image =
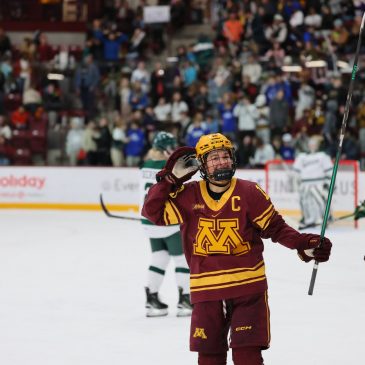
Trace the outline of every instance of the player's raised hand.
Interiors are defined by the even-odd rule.
[[[191,147],[180,147],[173,152],[170,156],[167,161],[164,169],[157,173],[156,178],[158,182],[164,179],[174,184],[176,188],[180,187],[184,182],[189,180],[197,171],[199,168],[197,164],[196,158],[196,153],[195,148]]]

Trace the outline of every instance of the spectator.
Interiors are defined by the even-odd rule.
[[[336,19],[334,22],[334,28],[331,32],[330,37],[332,42],[337,48],[338,52],[342,53],[345,49],[345,47],[349,39],[349,33],[347,29],[344,26],[342,19]]]
[[[248,168],[252,167],[251,163],[254,159],[256,147],[255,144],[256,138],[249,135],[245,135],[243,139],[239,141],[237,153],[238,155],[238,167],[244,168]]]
[[[132,122],[127,130],[127,142],[124,150],[126,158],[126,165],[129,167],[135,167],[139,165],[144,150],[145,144],[145,137],[143,129],[135,122]]]
[[[302,82],[299,88],[298,93],[298,101],[296,105],[295,114],[295,119],[299,119],[302,117],[304,110],[308,109],[309,110],[313,108],[315,100],[315,90],[306,82]]]
[[[13,63],[10,57],[6,55],[2,58],[4,59],[0,59],[0,72],[3,74],[5,81],[4,87],[6,91],[11,92],[12,87],[11,82],[12,82],[13,70]]]
[[[189,61],[185,61],[183,64],[182,75],[184,85],[186,88],[190,86],[196,82],[197,80],[197,75],[198,75],[196,67]]]
[[[318,12],[317,12],[315,7],[314,6],[310,6],[308,10],[308,14],[305,16],[304,21],[305,25],[311,27],[318,29],[321,27],[322,23],[322,15]]]
[[[249,135],[252,137],[254,137],[256,133],[256,121],[258,118],[258,113],[255,104],[251,103],[247,95],[243,95],[241,98],[239,103],[235,106],[233,110],[233,114],[238,120],[239,140],[242,140],[245,135]]]
[[[286,56],[285,51],[284,49],[279,42],[273,42],[273,47],[266,52],[265,57],[268,61],[270,64],[267,68],[274,69],[281,69],[281,68],[284,64],[285,54]]]
[[[97,146],[97,164],[101,166],[110,166],[111,164],[110,152],[112,141],[112,137],[110,132],[107,118],[103,117],[99,119],[98,128],[98,135],[94,138],[96,142]]]
[[[157,62],[155,66],[154,70],[151,76],[150,85],[150,92],[153,106],[154,105],[156,105],[158,101],[161,97],[164,97],[166,93],[165,78],[165,71],[161,63]]]
[[[267,40],[271,43],[278,42],[276,43],[282,44],[286,41],[288,33],[288,30],[283,18],[281,14],[275,14],[272,24],[265,28],[265,36]]]
[[[253,54],[248,57],[247,63],[243,64],[242,67],[242,76],[249,76],[252,83],[257,84],[259,83],[261,78],[262,72],[262,67]]]
[[[114,63],[119,61],[120,57],[120,48],[122,44],[128,41],[128,37],[125,34],[108,31],[104,33],[100,30],[94,30],[94,37],[100,41],[103,45],[103,51],[104,49],[103,55],[104,61]]]
[[[42,104],[42,98],[41,93],[33,86],[31,86],[23,92],[23,104],[26,110],[33,114],[36,112],[37,108],[41,106]]]
[[[264,143],[262,139],[260,138],[256,138],[256,147],[253,159],[250,162],[251,165],[256,168],[264,168],[266,163],[267,162],[274,159],[275,157],[275,153],[273,148],[271,144],[267,143]]]
[[[218,110],[220,114],[222,122],[221,127],[222,134],[228,137],[233,141],[236,141],[236,137],[237,125],[236,119],[233,113],[235,107],[235,103],[232,101],[232,97],[230,93],[224,93],[222,102],[218,104]]]
[[[0,59],[4,56],[6,55],[9,56],[11,55],[12,45],[10,39],[6,33],[3,27],[0,26]]]
[[[127,139],[125,131],[125,126],[123,120],[119,117],[115,122],[114,127],[112,131],[112,141],[110,154],[111,154],[112,165],[116,167],[120,167],[124,165],[125,159],[123,150]]]
[[[296,157],[301,153],[308,153],[309,151],[309,135],[308,135],[306,127],[302,127],[295,135],[293,144],[295,151],[295,157]]]
[[[31,65],[29,59],[28,54],[24,53],[22,53],[20,57],[18,62],[19,74],[17,81],[18,81],[19,89],[19,91],[22,95],[24,91],[30,87],[31,77]]]
[[[181,126],[182,118],[183,120],[182,113],[184,112],[188,112],[189,110],[187,103],[183,100],[180,92],[175,92],[173,95],[172,99],[171,110],[171,118],[172,122],[176,124]]]
[[[213,112],[208,112],[206,115],[206,124],[208,131],[209,129],[209,134],[212,134],[220,132],[220,129],[219,120]]]
[[[149,104],[148,96],[147,95],[142,89],[140,82],[135,82],[132,86],[131,94],[130,95],[129,100],[129,104],[132,110],[133,111],[140,110],[144,110]]]
[[[154,108],[154,113],[157,120],[157,121],[162,122],[166,122],[170,120],[171,120],[171,104],[166,102],[166,100],[164,97],[160,97],[159,101],[158,99],[158,103]]]
[[[356,135],[351,129],[347,129],[345,135],[343,142],[341,154],[341,159],[344,160],[359,160],[360,156],[360,147],[358,139]]]
[[[146,43],[146,32],[140,27],[136,27],[138,28],[135,28],[132,36],[130,41],[129,54],[128,53],[129,58],[136,59],[144,59],[145,57]]]
[[[288,104],[284,98],[284,92],[280,88],[277,92],[275,99],[270,102],[269,107],[269,120],[271,131],[271,136],[278,135],[282,135],[286,131],[289,126],[289,108]]]
[[[148,106],[145,110],[143,117],[143,122],[142,126],[146,133],[146,137],[148,141],[150,134],[154,132],[156,129],[156,121],[154,111],[152,107],[150,106]]]
[[[30,116],[28,112],[25,109],[23,105],[20,105],[15,111],[11,113],[11,123],[14,128],[19,129],[26,129],[28,126],[29,116]]]
[[[262,139],[264,143],[269,143],[270,141],[271,134],[269,124],[269,109],[266,103],[266,98],[264,94],[259,94],[256,99],[255,101],[255,105],[257,110],[256,131],[256,135]]]
[[[59,111],[63,108],[63,104],[61,95],[61,91],[59,87],[59,86],[55,83],[50,82],[46,87],[43,93],[43,104],[46,111]]]
[[[217,99],[222,97],[224,93],[230,91],[230,80],[231,74],[229,70],[225,65],[222,57],[217,57],[215,61],[211,75],[211,84],[208,83],[210,93],[210,97],[209,101],[213,104],[217,102]],[[212,97],[212,92],[216,92],[216,97]]]
[[[303,114],[299,119],[296,119],[291,128],[291,132],[294,137],[296,137],[297,134],[302,132],[304,129],[307,133],[310,129],[311,125],[311,114],[309,109],[304,109]]]
[[[24,55],[25,58],[31,61],[34,61],[36,57],[37,51],[37,46],[35,42],[29,37],[24,37],[23,40],[22,44],[20,46],[20,51],[22,55]]]
[[[130,103],[129,103],[132,91],[130,86],[130,82],[128,77],[122,77],[120,81],[119,93],[120,101],[120,110],[121,116],[125,118],[129,116],[132,109]]]
[[[223,29],[223,33],[224,37],[228,40],[229,49],[230,49],[232,55],[235,55],[237,51],[237,47],[243,35],[243,25],[241,21],[239,20],[237,15],[234,11],[229,14],[229,19],[224,22]]]
[[[82,144],[82,148],[84,152],[86,155],[86,164],[94,166],[97,165],[98,160],[97,159],[97,148],[96,139],[97,139],[99,135],[97,130],[96,123],[92,120],[90,120],[87,125],[84,132]]]
[[[323,126],[322,133],[324,137],[325,147],[327,151],[334,144],[336,140],[337,130],[338,105],[338,104],[336,100],[331,99],[327,101],[326,108],[327,110],[325,114],[325,121]]]
[[[139,82],[141,86],[141,88],[144,93],[148,93],[149,92],[150,84],[150,74],[147,70],[145,66],[145,62],[141,61],[137,63],[137,67],[132,73],[130,81],[133,85],[135,82]]]
[[[1,136],[3,138],[3,142],[10,143],[12,136],[12,131],[6,118],[4,115],[0,115],[0,138]]]
[[[170,12],[171,18],[170,23],[173,29],[175,30],[180,29],[185,23],[186,11],[186,7],[183,0],[175,0],[171,2],[171,8]]]
[[[193,122],[187,129],[186,136],[186,145],[191,147],[195,147],[196,144],[199,140],[202,135],[209,134],[209,130],[206,127],[204,122],[203,121],[203,117],[201,113],[196,113],[194,117]]]
[[[96,107],[95,96],[96,90],[100,80],[100,75],[99,70],[96,64],[94,63],[93,56],[90,54],[85,57],[85,58],[81,65],[76,69],[75,76],[75,85],[77,94],[80,96],[83,110],[88,116],[93,117],[96,113]]]
[[[289,133],[285,133],[282,137],[282,145],[280,149],[280,155],[283,160],[290,161],[294,160],[295,156],[295,152],[294,148],[292,144],[293,142],[293,138],[291,134]]]
[[[242,92],[246,94],[251,102],[253,102],[256,98],[259,92],[257,85],[252,83],[249,76],[248,77],[247,75],[242,77],[242,86],[241,84]],[[238,89],[236,93],[240,93],[240,89]]]
[[[37,49],[37,53],[38,61],[42,63],[46,64],[52,60],[54,56],[53,50],[51,45],[48,42],[48,38],[46,34],[44,33],[40,33],[39,36],[39,43]]]
[[[66,135],[65,152],[69,159],[69,163],[72,167],[78,165],[79,161],[80,151],[82,150],[83,146],[84,131],[81,118],[72,118],[70,124],[70,128]]]
[[[196,94],[193,99],[193,104],[194,110],[204,113],[210,109],[211,108],[211,104],[209,101],[209,97],[207,85],[205,83],[201,83],[203,84],[200,84],[198,92]]]

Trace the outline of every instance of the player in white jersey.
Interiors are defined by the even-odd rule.
[[[319,151],[319,138],[314,136],[310,138],[308,145],[309,149],[309,153],[300,153],[294,162],[293,168],[299,179],[299,195],[302,214],[302,219],[300,223],[299,229],[309,227],[321,223],[324,215],[328,190],[333,168],[333,164],[329,156],[323,152]]]
[[[147,317],[164,316],[168,314],[168,305],[160,301],[158,293],[163,281],[166,269],[171,258],[174,259],[176,280],[179,294],[179,299],[177,307],[177,315],[178,317],[191,315],[192,307],[190,302],[189,285],[189,270],[183,252],[179,225],[158,227],[143,217],[142,224],[150,240],[150,244],[152,252],[150,265],[148,271],[148,281],[146,289],[146,293],[147,299],[146,303]],[[165,165],[167,159],[177,146],[176,138],[171,134],[166,132],[158,132],[154,138],[152,143],[152,147],[146,155],[141,171],[141,205],[142,208],[144,199],[150,187],[156,183],[156,173],[160,171]]]

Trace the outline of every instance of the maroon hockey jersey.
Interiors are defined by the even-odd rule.
[[[191,303],[206,301],[227,299],[265,291],[267,287],[264,262],[262,253],[264,249],[262,238],[271,238],[274,242],[278,242],[291,249],[308,249],[308,238],[306,234],[301,234],[286,224],[282,217],[278,214],[266,193],[255,183],[244,180],[233,178],[230,187],[222,196],[219,201],[212,200],[207,190],[207,183],[203,180],[198,182],[194,181],[183,185],[177,192],[171,193],[171,184],[164,180],[151,187],[149,191],[142,210],[142,215],[158,225],[180,224],[183,239],[184,251],[190,270]]]

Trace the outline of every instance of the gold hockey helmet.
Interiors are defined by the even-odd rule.
[[[218,181],[223,180],[231,179],[235,173],[236,167],[235,149],[231,141],[226,137],[220,133],[210,134],[201,136],[196,146],[196,157],[199,163],[199,167],[202,178],[209,181],[214,180]],[[223,150],[221,149],[227,150],[229,153],[232,160],[232,167],[228,170],[217,170],[212,174],[208,174],[206,164],[206,160],[208,153],[214,150]]]

